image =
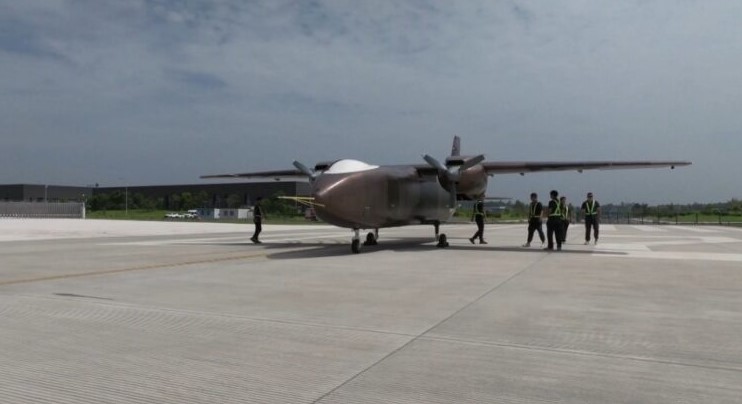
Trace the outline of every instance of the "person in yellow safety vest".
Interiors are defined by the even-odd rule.
[[[562,233],[562,223],[561,212],[562,212],[558,196],[558,191],[552,190],[550,193],[550,200],[547,209],[547,236],[548,244],[545,250],[554,250],[554,240],[556,237],[556,242],[557,250],[560,251],[562,246],[562,241],[561,237]]]
[[[484,228],[485,214],[483,196],[480,196],[477,200],[474,206],[474,210],[472,216],[472,220],[476,221],[477,226],[478,230],[469,240],[473,245],[475,243],[475,239],[479,238],[479,244],[487,244],[483,237],[484,232]]]
[[[528,231],[527,242],[522,247],[530,247],[535,232],[537,231],[543,247],[545,236],[542,227],[542,214],[543,206],[538,200],[537,194],[535,192],[530,194],[531,202],[529,206]]]
[[[585,245],[588,245],[590,241],[590,231],[592,226],[594,238],[594,243],[598,244],[600,209],[600,204],[593,199],[593,192],[587,192],[587,199],[582,203],[581,207],[585,220]]]
[[[562,244],[566,243],[567,232],[569,225],[571,221],[571,214],[567,200],[565,196],[560,196],[560,202],[562,218],[562,231],[561,238]]]

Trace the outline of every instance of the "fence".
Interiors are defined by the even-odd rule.
[[[84,219],[86,214],[84,203],[80,202],[0,202],[0,218],[80,218]]]
[[[623,224],[653,224],[718,225],[742,226],[742,216],[738,215],[723,213],[709,214],[693,213],[671,212],[662,212],[658,211],[652,212],[635,213],[614,211],[603,211],[600,218],[602,223]]]

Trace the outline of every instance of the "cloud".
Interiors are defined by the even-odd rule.
[[[742,2],[654,1],[594,2],[590,1],[430,2],[237,1],[114,0],[0,1],[0,136],[16,149],[0,151],[0,160],[15,162],[3,167],[0,182],[36,181],[74,183],[87,176],[102,184],[120,176],[121,164],[137,165],[126,173],[131,183],[193,182],[203,172],[270,169],[295,159],[311,162],[345,156],[383,163],[415,162],[422,153],[446,154],[453,134],[463,135],[465,151],[486,153],[492,159],[533,160],[671,158],[695,160],[698,165],[667,178],[655,171],[611,173],[604,177],[538,176],[493,178],[492,193],[502,183],[514,194],[558,183],[614,181],[616,175],[634,182],[610,198],[646,200],[655,188],[643,180],[659,177],[678,198],[693,199],[695,191],[678,187],[687,178],[700,183],[715,171],[735,170],[725,162],[740,149],[736,138],[742,128],[742,96],[735,88],[742,78],[738,67],[742,53],[742,32],[734,18],[742,13]],[[80,169],[61,172],[37,157],[42,145],[67,160],[80,162]],[[720,199],[736,196],[732,182],[721,178],[705,186],[702,197]]]

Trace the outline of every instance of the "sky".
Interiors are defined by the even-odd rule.
[[[200,175],[292,168],[293,159],[309,164],[348,157],[376,164],[421,164],[424,153],[443,159],[449,154],[453,135],[461,136],[463,154],[483,154],[491,161],[688,160],[694,165],[675,169],[568,172],[491,176],[487,195],[525,200],[532,190],[545,197],[554,188],[577,203],[590,190],[600,202],[684,203],[741,200],[742,99],[742,2],[735,0],[602,0],[444,1],[355,0],[341,1],[152,0],[0,0],[0,184],[20,183],[115,186],[201,183]]]

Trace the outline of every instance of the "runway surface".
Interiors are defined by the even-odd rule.
[[[326,226],[265,226],[262,246],[248,242],[253,226],[200,223],[154,223],[56,219],[22,220],[0,219],[0,403],[521,403],[544,402],[591,403],[739,403],[742,389],[742,228],[722,227],[602,225],[600,244],[583,246],[581,225],[571,225],[567,244],[561,253],[519,247],[525,240],[526,225],[489,225],[486,230],[487,245],[471,245],[467,239],[475,231],[473,224],[442,226],[452,245],[446,249],[434,248],[431,225],[381,230],[380,245],[350,254],[350,231]]]

